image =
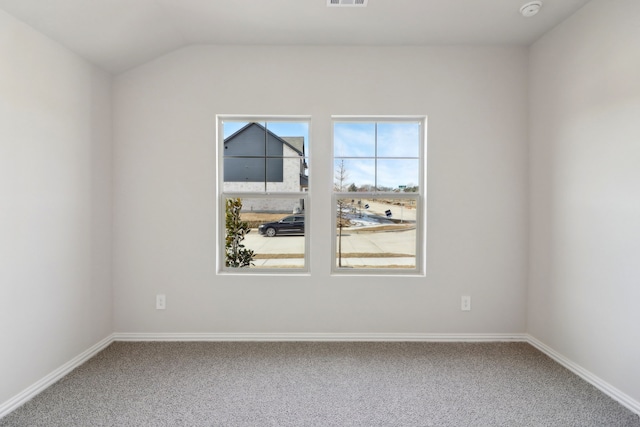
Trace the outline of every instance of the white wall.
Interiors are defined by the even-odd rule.
[[[114,319],[116,332],[367,332],[520,333],[525,331],[527,256],[527,50],[523,48],[449,47],[430,48],[308,47],[233,47],[195,46],[174,52],[114,78],[115,187],[114,192]],[[330,144],[330,115],[428,114],[428,277],[331,277],[329,271],[332,262],[329,237],[333,210],[330,204],[332,181]],[[215,114],[311,114],[310,183],[311,274],[307,276],[232,277],[216,275]],[[460,295],[473,296],[473,312],[460,312]],[[155,311],[156,293],[167,294],[167,310]]]
[[[531,183],[530,273],[528,329],[531,334],[557,351],[640,402],[640,311],[637,306],[640,299],[640,27],[640,3],[636,0],[594,0],[532,46],[530,63]]]
[[[112,333],[111,250],[111,132],[110,77],[0,10],[0,340],[0,403],[6,401]]]

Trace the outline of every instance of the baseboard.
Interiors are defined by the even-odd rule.
[[[17,395],[0,405],[0,419],[7,415],[14,410],[28,401],[76,368],[105,348],[113,342],[113,335],[110,335],[83,352],[27,388]]]
[[[600,378],[564,356],[532,336],[527,334],[526,338],[527,342],[551,358],[555,361],[583,379],[636,414],[640,415],[640,403],[626,394]]]
[[[272,342],[295,341],[346,342],[483,342],[527,342],[527,334],[441,334],[419,333],[114,333],[114,341],[247,341]]]

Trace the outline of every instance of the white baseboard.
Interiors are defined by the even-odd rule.
[[[47,375],[21,392],[17,395],[7,401],[0,404],[0,419],[7,415],[14,410],[28,401],[76,368],[105,348],[113,342],[113,335],[110,335],[83,352]]]
[[[527,342],[527,334],[444,334],[422,333],[114,333],[114,341],[255,341],[260,342],[307,341],[330,342]]]
[[[585,369],[530,335],[527,335],[527,342],[551,358],[555,361],[597,388],[604,393],[640,416],[640,403],[602,379]]]

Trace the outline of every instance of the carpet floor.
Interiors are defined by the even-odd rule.
[[[0,426],[373,426],[519,426],[640,427],[639,417],[526,343],[433,343],[225,342],[116,342],[0,421]]]

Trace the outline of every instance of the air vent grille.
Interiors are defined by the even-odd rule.
[[[330,7],[366,7],[368,2],[368,0],[327,0],[327,6]]]

